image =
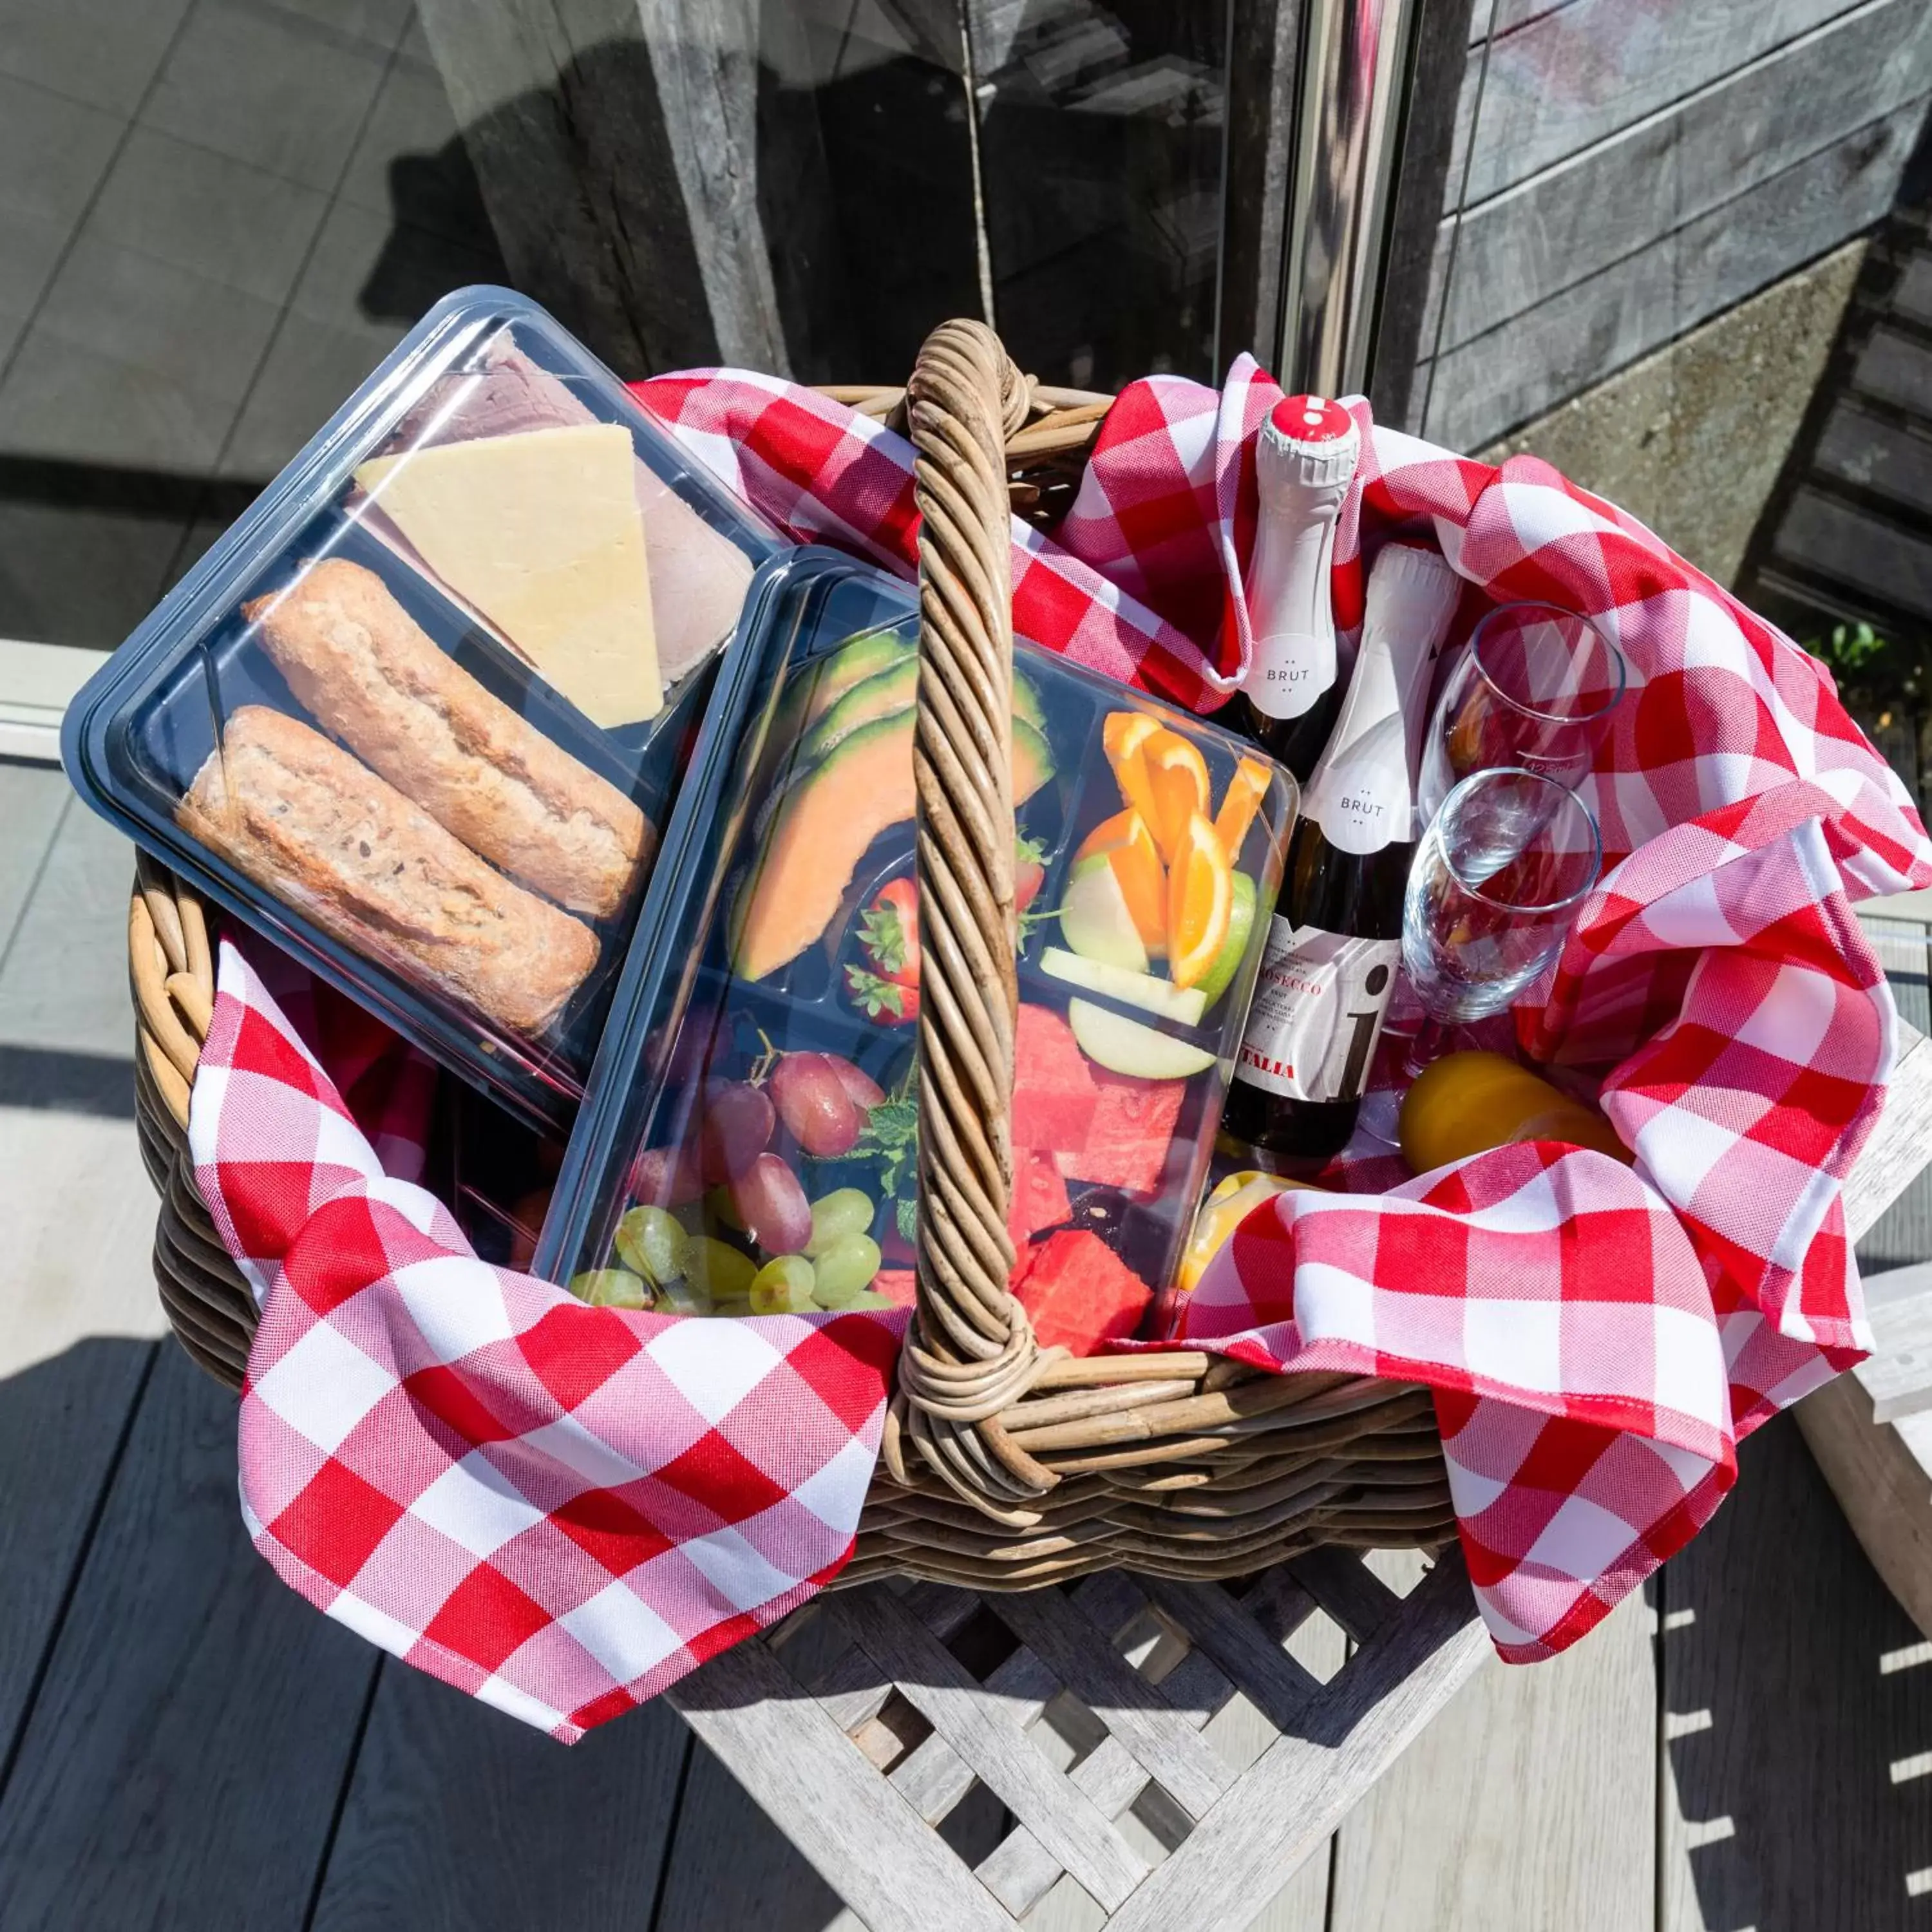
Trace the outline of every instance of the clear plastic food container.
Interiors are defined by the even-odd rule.
[[[782,548],[777,535],[692,462],[615,378],[540,309],[504,290],[470,288],[439,304],[89,683],[68,712],[62,756],[81,795],[142,845],[466,1078],[532,1122],[566,1123],[580,1094],[692,739],[759,565]]]
[[[918,614],[909,588],[830,554],[804,552],[770,566],[757,618],[728,662],[668,836],[661,872],[564,1162],[533,1265],[588,1298],[694,1313],[772,1312],[911,1299],[919,955],[911,758]],[[1014,1118],[1016,1282],[1046,1337],[1090,1344],[1141,1324],[1174,1274],[1208,1166],[1297,806],[1293,778],[1238,739],[1024,644],[1017,649],[1013,733],[1022,948]]]
[[[430,1126],[423,1182],[451,1210],[480,1258],[519,1270],[529,1266],[538,1244],[566,1144],[560,1133],[535,1130],[460,1082],[440,1082]]]

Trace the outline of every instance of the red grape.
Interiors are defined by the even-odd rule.
[[[864,1123],[863,1116],[826,1055],[815,1052],[788,1053],[779,1060],[770,1077],[768,1090],[785,1126],[807,1155],[834,1158],[848,1153],[857,1140]]]
[[[730,1185],[731,1199],[748,1232],[761,1249],[774,1256],[799,1252],[812,1236],[810,1206],[798,1178],[778,1155],[762,1151]]]
[[[704,1187],[697,1162],[689,1150],[679,1146],[647,1149],[638,1155],[632,1171],[629,1193],[634,1202],[666,1208],[680,1206],[698,1198]]]
[[[706,1089],[699,1135],[699,1163],[703,1180],[713,1185],[730,1180],[745,1172],[768,1144],[776,1121],[772,1102],[760,1089],[742,1081],[715,1083]]]
[[[854,1063],[838,1055],[828,1053],[818,1056],[826,1064],[856,1106],[863,1113],[880,1103],[886,1097],[883,1089]]]
[[[695,1009],[687,1012],[674,1032],[668,1026],[654,1029],[646,1039],[645,1064],[666,1084],[676,1085],[702,1078],[709,1074],[712,1062],[732,1045],[731,1030],[716,1011]]]

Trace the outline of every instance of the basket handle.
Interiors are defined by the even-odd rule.
[[[1029,387],[989,328],[974,321],[942,323],[924,344],[905,395],[908,432],[917,452],[914,488],[920,513],[920,662],[914,752],[920,951],[916,1306],[902,1354],[887,1466],[904,1481],[906,1436],[932,1471],[974,1506],[1002,1516],[1053,1486],[1058,1478],[1014,1445],[996,1417],[1030,1388],[1043,1360],[1028,1315],[1006,1287],[1015,1255],[1007,1223],[1012,1182],[1010,1126],[1017,1002],[1011,713],[1012,677],[1010,506],[1004,442],[1026,419]]]

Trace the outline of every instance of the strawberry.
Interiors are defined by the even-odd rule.
[[[1044,849],[1039,841],[1022,836],[1015,841],[1014,896],[1016,915],[1024,915],[1043,884],[1045,877]]]
[[[918,986],[880,976],[856,966],[848,965],[845,970],[848,986],[854,1003],[868,1018],[891,1027],[908,1023],[917,1018],[920,997]]]
[[[916,887],[912,879],[902,878],[888,882],[860,915],[858,942],[878,976],[905,987],[917,986],[920,967]]]

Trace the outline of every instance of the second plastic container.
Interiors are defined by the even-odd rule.
[[[918,615],[908,587],[826,553],[806,552],[768,566],[754,596],[758,620],[728,658],[664,848],[652,909],[637,933],[534,1265],[589,1296],[696,1313],[773,1312],[911,1299],[919,966],[912,751]],[[1296,807],[1294,780],[1231,734],[1024,644],[1016,650],[1013,730],[1020,1002],[1013,1118],[1016,1281],[1045,1340],[1081,1347],[1132,1329],[1174,1274],[1204,1175]]]

